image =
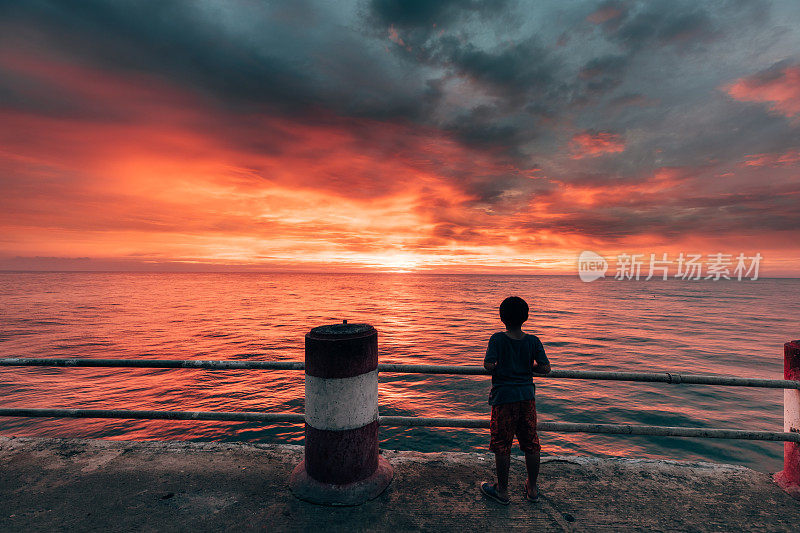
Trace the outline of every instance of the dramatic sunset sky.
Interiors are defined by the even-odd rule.
[[[800,5],[793,1],[422,1],[377,0],[349,2],[161,1],[0,2],[0,269],[89,270],[178,270],[252,269],[571,273],[582,249],[602,253],[761,253],[763,275],[800,275]]]

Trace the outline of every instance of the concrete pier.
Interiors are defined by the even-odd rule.
[[[360,506],[335,508],[314,505],[295,498],[288,489],[289,474],[303,457],[302,446],[207,443],[41,439],[0,437],[0,531],[312,531],[323,526],[329,531],[465,531],[509,529],[546,531],[619,530],[644,531],[795,531],[800,519],[800,504],[772,482],[770,475],[738,466],[688,462],[612,459],[570,456],[543,458],[540,483],[543,500],[535,505],[521,499],[524,466],[521,460],[511,461],[511,506],[504,507],[480,497],[477,484],[493,476],[493,456],[488,454],[400,452],[385,450],[381,453],[395,468],[395,480],[381,496]]]

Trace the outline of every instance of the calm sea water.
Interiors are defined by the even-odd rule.
[[[488,336],[502,328],[496,308],[506,295],[522,295],[532,307],[526,330],[541,336],[554,368],[637,371],[670,371],[782,378],[783,342],[800,336],[800,280],[772,279],[742,282],[628,281],[603,280],[585,284],[573,277],[385,274],[141,273],[0,273],[0,357],[54,357],[303,360],[303,337],[311,327],[343,320],[372,323],[378,330],[381,362],[481,365]],[[303,412],[303,372],[171,370],[150,369],[22,368],[0,368],[0,405],[8,407],[30,407]],[[782,391],[770,389],[545,379],[537,379],[537,404],[540,420],[782,430]],[[0,418],[1,435],[134,439],[164,439],[303,443],[302,426],[215,422]],[[543,454],[577,454],[703,460],[741,464],[767,472],[782,469],[782,444],[748,441],[542,433]],[[380,377],[379,398],[382,415],[488,417],[489,378],[387,374]],[[488,451],[488,430],[417,428],[381,428],[381,446],[388,449]]]

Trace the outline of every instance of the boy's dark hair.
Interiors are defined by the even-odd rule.
[[[505,299],[501,304],[499,310],[501,321],[510,329],[517,329],[521,327],[524,322],[528,319],[529,311],[528,304],[521,298],[516,296],[512,296]]]

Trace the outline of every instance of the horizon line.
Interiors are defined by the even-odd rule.
[[[353,271],[285,270],[36,270],[0,269],[0,274],[111,274],[306,274],[329,275],[357,274],[380,275],[416,275],[449,276],[461,275],[466,276],[536,277],[578,277],[578,274],[537,273],[500,273],[488,271],[484,272],[445,272],[423,271],[377,271],[373,270]],[[699,279],[691,279],[687,280],[671,277],[666,280],[661,278],[628,280],[618,280],[611,276],[601,278],[593,281],[642,281],[646,282],[683,281],[693,282],[698,281],[726,281],[749,282],[774,279],[800,279],[800,276],[793,275],[782,276],[775,275],[771,276],[759,276],[756,280],[746,279],[739,280],[733,279],[721,280]]]

